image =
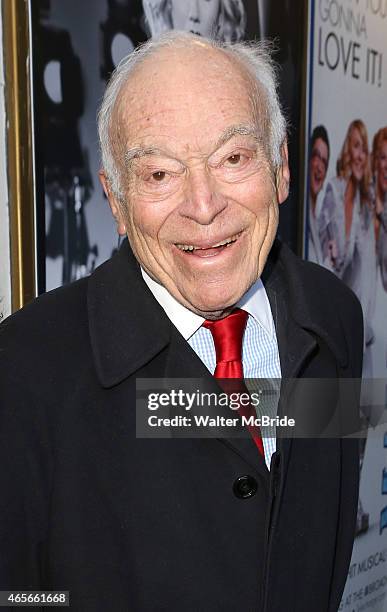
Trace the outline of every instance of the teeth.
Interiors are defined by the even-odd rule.
[[[227,239],[212,246],[211,248],[216,248],[216,247],[230,244],[236,240],[237,239],[237,235],[236,235]]]
[[[222,246],[228,246],[232,243],[235,242],[238,237],[239,233],[235,235],[220,242],[205,248],[216,248]],[[186,251],[191,252],[195,250],[203,250],[203,248],[201,247],[196,247],[192,245],[178,244],[176,244],[177,248],[178,248],[183,251]]]
[[[191,251],[195,250],[195,247],[191,245],[182,245],[178,244],[176,245],[180,250],[185,251]]]

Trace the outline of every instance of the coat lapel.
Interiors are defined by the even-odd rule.
[[[322,339],[329,348],[335,359],[335,363],[344,367],[348,359],[346,348],[342,343],[344,337],[339,319],[333,309],[330,296],[321,296],[315,280],[315,272],[311,265],[300,260],[285,246],[275,241],[262,278],[267,292],[275,324],[280,358],[282,378],[281,385],[281,397],[278,411],[280,416],[292,410],[286,398],[290,398],[296,379],[304,376],[305,366],[310,363],[318,347],[317,338]],[[270,519],[276,522],[282,498],[293,446],[297,442],[290,437],[277,439],[277,452],[273,458],[271,474],[271,493],[276,500],[274,513]],[[332,375],[325,373],[321,366],[317,369],[321,377]],[[320,269],[320,273],[331,274]]]
[[[108,388],[116,385],[150,361],[167,346],[170,340],[170,322],[142,279],[140,269],[126,239],[119,250],[113,257],[95,271],[89,279],[88,294],[88,306],[89,328],[92,348],[97,374],[103,387]]]

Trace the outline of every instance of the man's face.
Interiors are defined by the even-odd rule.
[[[192,33],[204,36],[210,36],[213,32],[219,17],[220,9],[220,0],[190,0],[188,3],[181,0],[171,0],[172,18],[173,28],[177,30],[191,31]]]
[[[378,151],[377,158],[376,168],[377,178],[377,185],[379,193],[383,198],[387,192],[387,142],[385,139]]]
[[[322,188],[326,176],[328,165],[328,158],[329,154],[327,145],[321,138],[317,138],[313,145],[310,161],[310,191],[313,198],[315,199]]]
[[[117,120],[125,139],[126,167],[122,183],[125,193],[125,203],[119,207],[110,194],[110,201],[113,211],[124,225],[135,256],[148,274],[164,286],[181,303],[196,313],[206,317],[217,317],[237,302],[261,273],[276,233],[278,218],[278,203],[287,197],[288,169],[286,160],[276,189],[270,165],[255,136],[256,127],[250,96],[250,83],[237,67],[217,51],[213,52],[199,46],[197,51],[160,52],[142,65],[127,87],[120,101]]]

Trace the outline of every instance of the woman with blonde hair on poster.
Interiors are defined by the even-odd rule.
[[[173,29],[191,32],[198,35],[212,37],[224,41],[240,41],[244,38],[246,23],[246,14],[242,0],[192,0],[185,2],[178,0],[143,0],[143,7],[147,23],[150,30],[150,35],[155,37],[166,31]]]
[[[371,174],[367,130],[362,120],[356,119],[349,125],[337,164],[337,176],[331,179],[327,185],[319,219],[319,232],[324,256],[330,263],[330,269],[346,283],[357,294],[363,309],[365,331],[365,349],[370,347],[373,341],[372,320],[375,308],[376,270],[375,236],[373,219],[374,217],[371,194]],[[372,369],[370,351],[365,350],[363,370],[363,376],[371,377]]]

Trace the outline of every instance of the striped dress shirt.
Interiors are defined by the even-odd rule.
[[[242,359],[245,382],[250,392],[263,390],[263,401],[255,408],[258,416],[267,415],[271,417],[276,417],[281,375],[279,354],[273,318],[268,298],[262,282],[259,278],[240,300],[236,306],[248,312],[249,316],[243,338]],[[180,303],[161,285],[154,280],[141,268],[143,279],[171,321],[190,345],[210,372],[214,374],[216,363],[216,357],[215,348],[211,332],[203,326],[204,318],[194,313]],[[261,428],[264,448],[266,465],[270,469],[271,456],[276,449],[275,427]]]

